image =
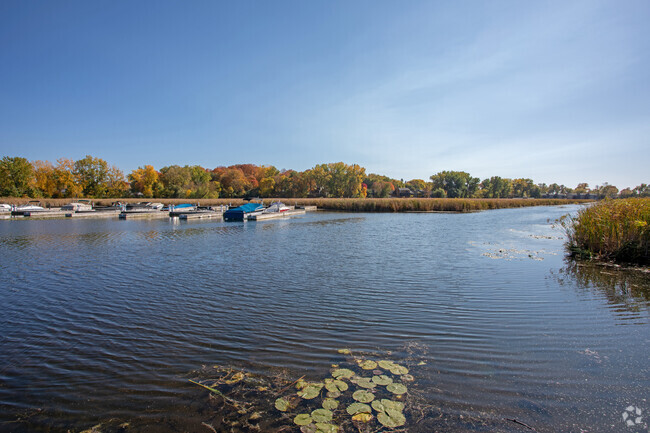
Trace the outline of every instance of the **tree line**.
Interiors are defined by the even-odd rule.
[[[151,165],[144,165],[126,175],[118,168],[102,159],[89,155],[79,160],[61,158],[54,163],[47,161],[29,161],[25,158],[4,156],[0,161],[0,196],[11,197],[62,198],[84,197],[91,198],[124,198],[128,197],[161,198],[214,198],[273,197],[291,198],[310,197],[349,197],[356,198],[413,195],[421,197],[460,198],[522,198],[559,197],[571,194],[590,195],[600,198],[650,196],[650,187],[646,184],[620,190],[616,186],[607,184],[590,188],[587,183],[580,183],[573,189],[564,185],[536,183],[527,178],[511,179],[495,176],[481,180],[464,171],[442,171],[430,176],[428,182],[422,179],[400,180],[377,174],[366,174],[366,169],[358,165],[340,162],[317,165],[305,171],[280,170],[273,166],[240,164],[210,169],[198,165],[188,166],[170,165],[157,170]]]

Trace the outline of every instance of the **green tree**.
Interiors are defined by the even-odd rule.
[[[88,197],[103,197],[107,189],[108,177],[108,163],[101,158],[97,158],[87,155],[86,157],[75,162],[74,167],[74,174],[81,188],[84,195]]]
[[[479,179],[471,176],[469,173],[460,171],[442,171],[430,177],[433,189],[443,189],[449,198],[462,198],[473,197],[477,192],[479,183]]]
[[[481,196],[487,198],[506,198],[510,196],[512,189],[512,181],[506,178],[502,178],[498,176],[494,176],[489,179],[483,180],[481,184]]]
[[[32,195],[35,182],[34,173],[34,169],[32,165],[27,159],[20,157],[12,157],[4,156],[0,162],[0,196],[6,196],[19,197]]]

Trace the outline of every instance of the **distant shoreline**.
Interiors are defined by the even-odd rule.
[[[450,198],[449,198],[261,198],[265,204],[277,201],[282,201],[289,205],[303,205],[316,206],[322,210],[346,211],[355,212],[412,212],[428,213],[435,212],[472,212],[484,210],[574,204],[584,204],[594,201],[581,199],[523,199],[519,198],[509,199]],[[197,199],[139,198],[107,198],[91,200],[96,205],[108,205],[117,201],[125,203],[148,202],[159,202],[165,204],[197,203],[203,206],[228,205],[237,206],[247,202],[241,198]],[[72,198],[41,199],[2,197],[0,202],[18,205],[26,203],[31,200],[39,200],[44,207],[59,207],[76,200]]]

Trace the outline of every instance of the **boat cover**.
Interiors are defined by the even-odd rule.
[[[263,208],[262,204],[256,203],[248,203],[241,206],[227,210],[230,211],[241,211],[245,213],[249,213],[254,212]]]

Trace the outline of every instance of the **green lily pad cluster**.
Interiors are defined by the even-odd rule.
[[[385,399],[378,401],[373,401],[372,407],[377,411],[377,419],[384,427],[393,428],[402,426],[406,423],[406,419],[403,413],[404,405],[403,403]]]
[[[407,368],[392,361],[365,359],[351,355],[349,348],[337,351],[348,357],[348,362],[332,365],[331,377],[326,378],[321,382],[309,382],[302,379],[296,381],[294,395],[277,398],[274,405],[278,411],[288,414],[294,410],[299,411],[301,407],[307,409],[311,402],[320,398],[321,407],[291,415],[295,425],[300,426],[301,433],[334,433],[339,431],[339,424],[346,422],[345,417],[350,416],[353,423],[358,426],[371,422],[376,418],[377,422],[388,429],[405,425],[406,419],[404,414],[405,404],[397,400],[402,399],[408,390],[404,382],[414,379]]]

